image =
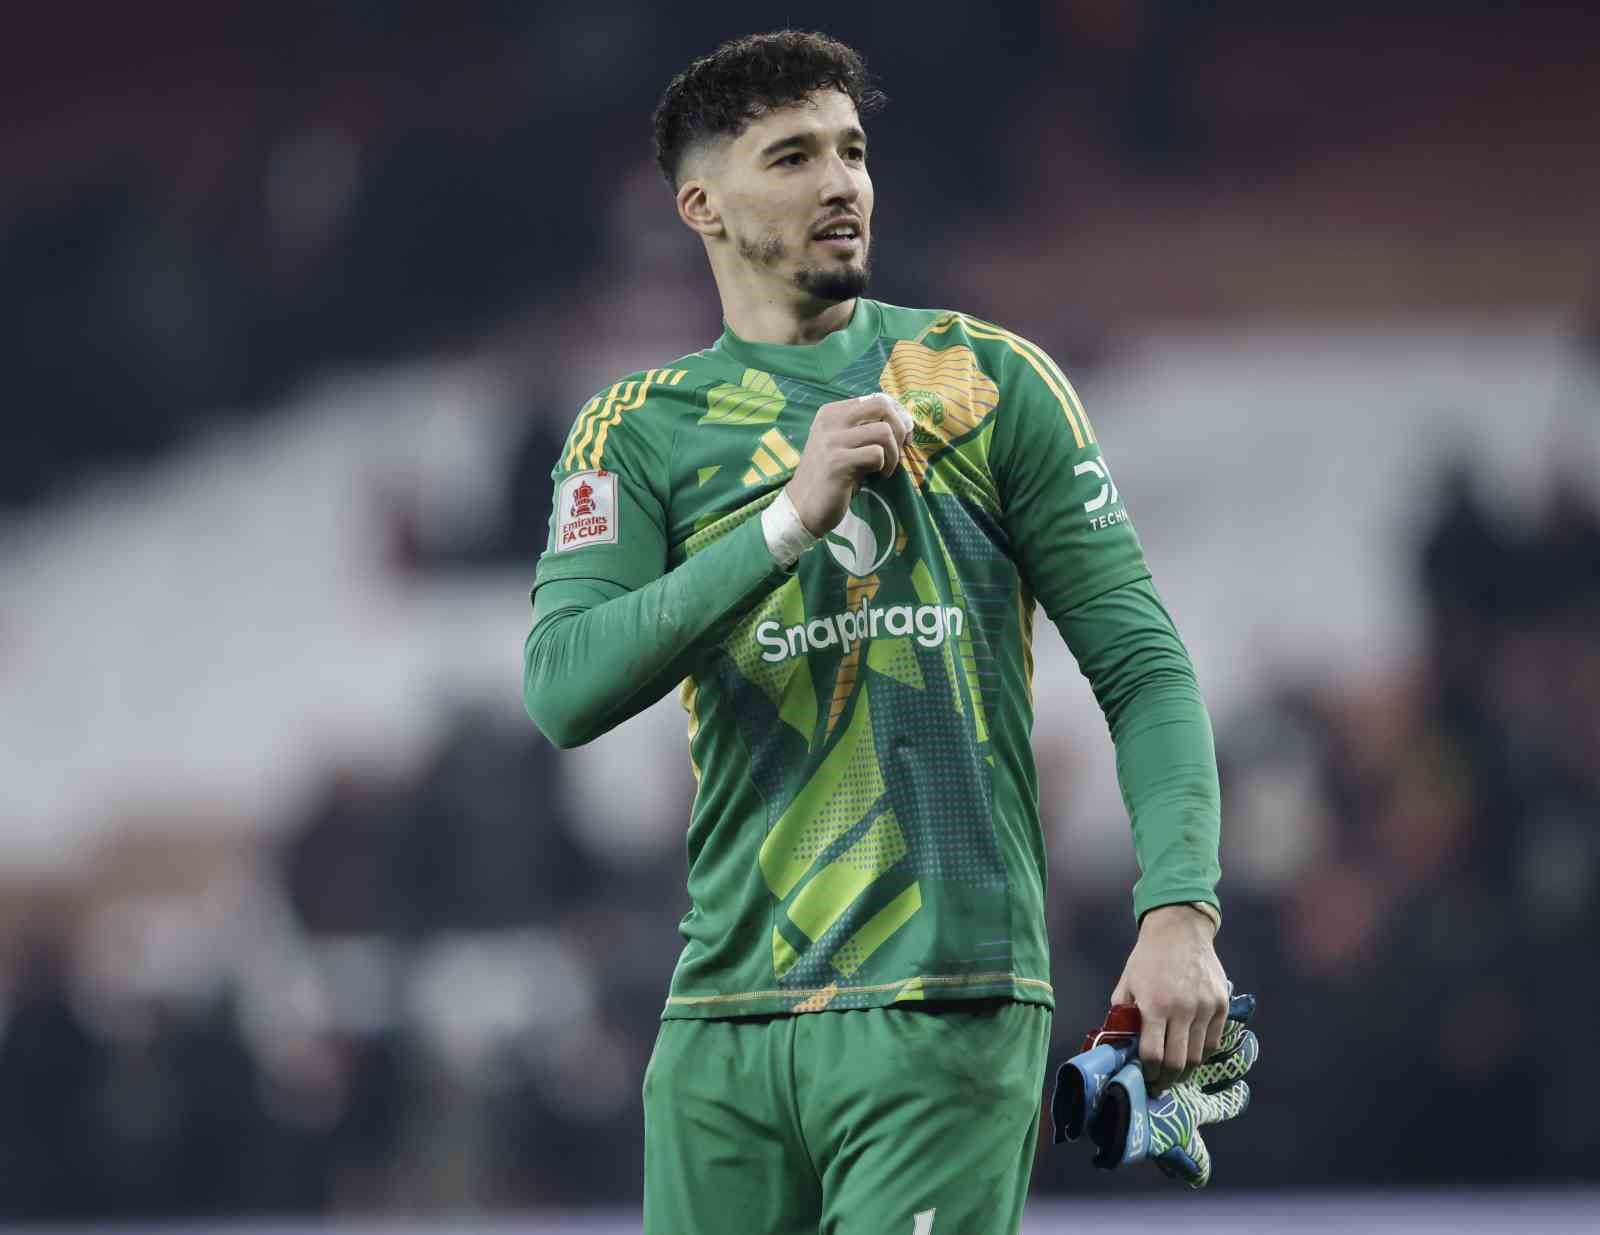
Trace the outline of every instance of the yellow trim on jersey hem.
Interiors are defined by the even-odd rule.
[[[826,992],[844,996],[889,992],[920,982],[924,988],[931,986],[952,987],[993,985],[1000,982],[1008,982],[1020,986],[1041,989],[1054,997],[1053,988],[1049,982],[1020,976],[1013,973],[993,973],[976,975],[953,975],[917,976],[893,982],[866,986],[833,986],[820,988],[800,988],[699,996],[668,996],[667,1005],[702,1006],[713,1004],[744,1002],[765,998],[802,999],[819,996]]]

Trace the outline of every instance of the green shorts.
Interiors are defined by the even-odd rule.
[[[645,1147],[645,1235],[1004,1235],[1018,1230],[1038,1136],[1052,1014],[1042,1006],[1005,1001],[978,1001],[720,1020],[664,1020],[644,1079]]]

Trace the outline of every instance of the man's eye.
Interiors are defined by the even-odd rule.
[[[847,153],[848,156],[856,161],[864,161],[866,156],[865,149],[858,146],[848,148]]]
[[[804,155],[798,151],[782,157],[778,160],[776,165],[785,166],[798,166],[804,159]]]

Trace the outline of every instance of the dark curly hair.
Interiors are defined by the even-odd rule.
[[[664,176],[675,189],[684,155],[695,144],[715,136],[734,137],[767,112],[800,102],[817,90],[836,89],[848,96],[862,116],[874,111],[885,101],[883,94],[870,86],[864,61],[854,49],[822,33],[784,30],[742,37],[723,43],[710,55],[696,60],[671,80],[654,111],[653,120],[656,159]]]

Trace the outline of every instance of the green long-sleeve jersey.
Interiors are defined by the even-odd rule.
[[[1036,598],[1059,625],[1089,602],[1148,579],[1142,551],[1081,403],[1062,373],[1038,347],[1007,331],[956,313],[908,310],[859,299],[850,324],[815,346],[756,345],[726,332],[714,347],[618,383],[583,407],[555,470],[556,504],[534,591],[558,580],[585,580],[637,602],[627,620],[653,626],[637,642],[673,652],[665,663],[649,662],[623,631],[595,673],[642,706],[680,677],[698,786],[688,832],[690,910],[666,1016],[719,1016],[879,1005],[905,999],[1001,996],[1052,1004],[1044,910],[1045,864],[1032,753],[1031,625]],[[756,518],[797,466],[813,415],[822,404],[879,390],[895,394],[917,422],[896,475],[863,484],[843,522],[787,573],[771,562]],[[1134,821],[1143,873],[1134,909],[1181,901],[1217,901],[1215,768],[1191,766],[1169,817]],[[1172,713],[1146,709],[1138,727],[1150,732],[1175,723]],[[1183,715],[1205,717],[1194,695]]]

